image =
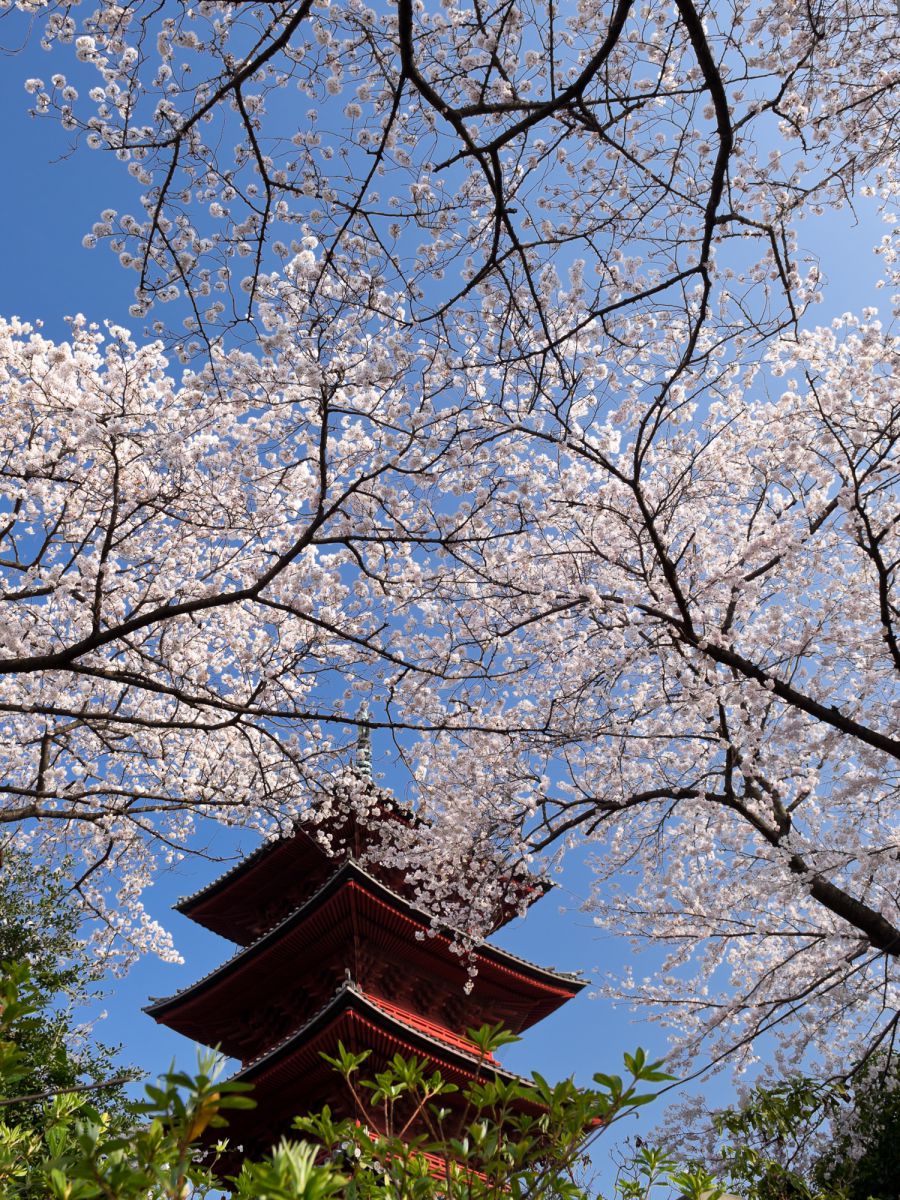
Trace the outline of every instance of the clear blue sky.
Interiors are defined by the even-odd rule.
[[[4,59],[0,82],[2,158],[7,178],[2,193],[0,315],[43,320],[48,335],[65,337],[64,317],[80,311],[96,322],[108,317],[127,326],[134,274],[122,270],[107,250],[83,250],[81,240],[103,208],[134,209],[135,185],[119,164],[102,154],[70,149],[66,136],[52,120],[30,121],[22,83],[28,75],[49,76],[58,64],[38,49]],[[224,868],[201,860],[191,861],[161,879],[147,897],[151,915],[169,926],[186,964],[172,967],[150,959],[139,964],[124,981],[115,981],[106,1002],[108,1016],[100,1031],[105,1040],[124,1042],[123,1060],[152,1071],[164,1068],[172,1058],[189,1067],[194,1053],[185,1040],[156,1026],[141,1010],[150,995],[169,995],[211,969],[231,953],[229,945],[169,910],[176,897],[201,887]],[[622,1052],[642,1043],[653,1055],[664,1052],[663,1036],[657,1028],[590,996],[588,990],[506,1053],[506,1062],[517,1070],[537,1069],[552,1078],[574,1073],[581,1082],[588,1082],[592,1071],[618,1068]],[[628,946],[600,936],[579,906],[588,888],[585,868],[573,861],[559,890],[538,904],[524,921],[516,920],[498,940],[513,951],[541,963],[591,973],[592,968],[614,971],[631,958]],[[813,246],[828,247],[827,272],[833,281],[818,319],[875,301],[883,295],[870,289],[878,270],[870,248],[880,234],[874,222],[855,228],[834,218],[809,231]]]

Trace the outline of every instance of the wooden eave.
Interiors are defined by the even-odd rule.
[[[332,864],[360,854],[363,845],[370,842],[372,832],[377,826],[376,813],[364,822],[351,810],[343,822],[297,821],[292,833],[266,841],[205,887],[178,900],[174,909],[204,927],[242,946],[248,945],[321,886],[331,873]],[[383,810],[382,817],[404,822],[416,822],[415,814],[396,802],[387,793],[379,793],[378,802]],[[336,844],[332,853],[319,841],[318,832],[332,836]],[[267,919],[266,912],[274,907],[282,909],[274,919]],[[282,906],[287,897],[287,910]]]
[[[352,813],[343,827],[298,823],[293,833],[264,843],[207,886],[177,901],[174,909],[206,928],[242,946],[248,946],[317,890],[330,876],[330,864],[354,857],[358,860],[374,826],[372,819],[363,825]],[[529,906],[551,889],[552,884],[541,876],[509,877],[509,894],[499,906],[492,933],[515,917],[522,903]],[[381,796],[380,801],[390,819],[418,822],[415,814]],[[331,853],[316,838],[319,829],[332,832],[338,844]],[[397,870],[384,872],[388,886],[406,891],[404,881]]]
[[[241,861],[204,888],[177,901],[173,908],[198,924],[242,946],[250,946],[258,936],[255,928],[260,918],[260,907],[265,905],[268,893],[277,894],[285,885],[302,893],[305,883],[312,892],[320,885],[322,875],[326,876],[333,861],[312,835],[299,828],[295,833],[263,843]]]
[[[276,927],[211,973],[173,996],[155,1001],[145,1010],[160,1022],[196,1040],[220,1044],[226,1053],[245,1058],[265,1036],[264,1029],[255,1029],[246,1019],[258,996],[274,1000],[297,982],[296,963],[303,963],[303,979],[310,981],[305,1011],[296,1012],[299,1022],[331,992],[345,968],[356,982],[365,988],[355,947],[360,943],[383,946],[410,965],[409,976],[430,972],[473,1016],[462,1025],[478,1024],[477,1013],[487,1020],[503,1019],[516,1033],[530,1026],[579,992],[586,985],[584,980],[532,964],[484,941],[474,948],[478,971],[471,1000],[462,996],[467,977],[465,958],[453,953],[449,936],[431,931],[428,916],[350,860],[338,867],[320,889]],[[336,945],[328,934],[344,925],[344,943]],[[330,962],[331,976],[320,969]]]
[[[406,1056],[414,1054],[424,1057],[435,1067],[467,1081],[488,1075],[523,1082],[524,1078],[500,1066],[492,1056],[486,1059],[468,1039],[432,1024],[434,1032],[426,1032],[418,1025],[419,1019],[415,1013],[403,1014],[399,1006],[386,1004],[368,995],[352,983],[347,983],[303,1026],[244,1066],[231,1079],[251,1083],[258,1089],[294,1072],[298,1066],[298,1056],[303,1055],[305,1068],[309,1054],[314,1053],[317,1061],[323,1061],[316,1042],[328,1032],[327,1044],[335,1048],[338,1042],[331,1034],[332,1023],[348,1014],[365,1026],[369,1032],[383,1035],[391,1044],[385,1063],[398,1051]],[[344,1041],[344,1045],[352,1051],[371,1049],[377,1063],[379,1057],[377,1047],[367,1036],[356,1043]],[[337,1076],[329,1064],[323,1063],[329,1073]]]

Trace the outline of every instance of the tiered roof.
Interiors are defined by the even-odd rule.
[[[351,859],[336,867],[316,892],[262,936],[204,978],[171,997],[155,1002],[147,1012],[192,1039],[219,1044],[224,1053],[244,1061],[254,1057],[271,1037],[295,1027],[321,1008],[348,977],[367,995],[406,999],[408,1007],[445,1026],[462,1028],[500,1021],[517,1034],[548,1015],[584,985],[577,977],[531,964],[485,941],[473,948],[470,958],[476,969],[470,994],[465,994],[470,959],[456,952],[449,934],[432,930],[429,916]],[[297,963],[304,964],[298,978]]]
[[[582,990],[584,979],[532,964],[483,940],[463,955],[450,932],[435,931],[398,871],[381,867],[372,852],[389,820],[416,821],[413,814],[377,793],[375,811],[362,820],[353,814],[330,822],[324,840],[316,827],[299,825],[291,835],[267,843],[198,893],[179,901],[176,909],[241,947],[225,964],[171,997],[155,1001],[146,1010],[157,1020],[242,1062],[236,1079],[254,1084],[257,1109],[235,1112],[229,1133],[233,1143],[261,1150],[289,1128],[292,1116],[328,1103],[335,1112],[350,1115],[342,1079],[321,1056],[335,1051],[339,1040],[351,1051],[369,1050],[373,1074],[397,1054],[423,1056],[460,1087],[480,1072],[509,1076],[494,1060],[486,1061],[464,1031],[497,1021],[518,1034]],[[516,881],[495,923],[503,925],[518,907],[544,893],[539,881]]]
[[[486,1072],[505,1079],[519,1078],[492,1060],[487,1062],[469,1039],[420,1020],[414,1014],[367,995],[349,982],[311,1020],[245,1066],[234,1078],[253,1085],[258,1108],[236,1111],[229,1119],[229,1138],[246,1148],[261,1148],[288,1129],[295,1114],[328,1104],[338,1114],[348,1115],[348,1100],[343,1081],[322,1054],[334,1054],[339,1042],[352,1053],[371,1052],[366,1068],[375,1074],[397,1054],[425,1059],[461,1091],[444,1098],[448,1107],[456,1107],[463,1087]]]
[[[192,920],[242,947],[252,943],[315,893],[329,878],[336,863],[351,860],[364,864],[399,894],[407,897],[411,891],[402,872],[379,863],[377,849],[384,833],[384,821],[414,822],[414,815],[398,805],[376,807],[375,814],[362,821],[352,813],[339,825],[330,821],[327,829],[298,823],[291,834],[266,842],[210,884],[176,903],[175,909]],[[521,876],[508,880],[507,892],[494,915],[492,933],[510,921],[520,910],[543,896],[550,886],[544,878]]]

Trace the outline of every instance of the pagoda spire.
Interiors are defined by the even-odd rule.
[[[372,748],[371,727],[369,723],[370,713],[368,701],[364,700],[360,705],[357,716],[358,731],[354,766],[358,774],[366,780],[372,780]]]

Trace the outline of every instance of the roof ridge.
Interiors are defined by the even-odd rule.
[[[468,1050],[479,1050],[478,1045],[465,1034],[459,1033],[438,1021],[423,1016],[401,1004],[389,1000],[373,992],[363,991],[363,995],[390,1016],[397,1016],[403,1023],[407,1023],[404,1018],[409,1017],[408,1024],[420,1032],[432,1035],[439,1041]],[[485,1062],[497,1063],[495,1056],[490,1051],[483,1055]]]
[[[565,971],[559,968],[541,965],[511,951],[504,947],[498,946],[484,939],[482,944],[499,953],[521,964],[543,973],[586,986],[589,981],[578,971]]]
[[[435,1045],[441,1050],[454,1054],[477,1064],[483,1061],[493,1074],[501,1074],[525,1083],[532,1083],[528,1078],[510,1070],[501,1064],[483,1060],[465,1050],[404,1022],[382,1008],[362,990],[355,981],[349,979],[342,982],[330,999],[302,1025],[273,1046],[241,1066],[240,1070],[230,1077],[230,1081],[240,1079],[242,1075],[284,1050],[293,1040],[298,1039],[346,995],[352,995],[382,1018]]]
[[[330,998],[312,1014],[305,1023],[292,1031],[279,1041],[266,1049],[242,1065],[240,1071],[231,1076],[232,1079],[238,1078],[242,1073],[274,1054],[307,1029],[323,1015],[344,993],[349,991],[359,995],[358,988],[352,980],[344,979]]]

